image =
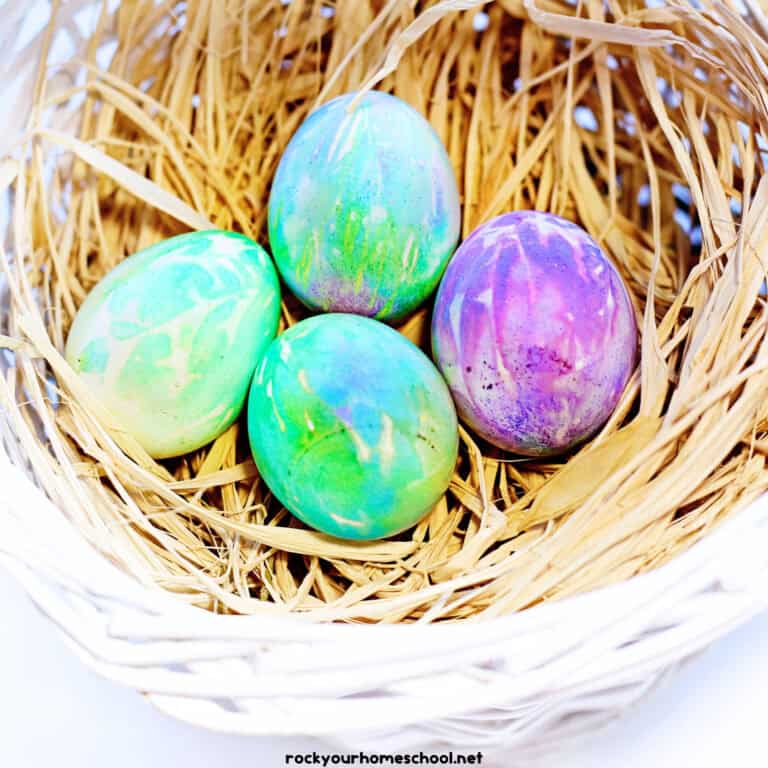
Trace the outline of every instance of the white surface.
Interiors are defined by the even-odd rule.
[[[0,570],[0,603],[4,607],[0,636],[0,765],[16,768],[168,768],[212,768],[223,764],[268,768],[284,765],[286,752],[329,751],[315,740],[263,739],[215,734],[176,722],[160,714],[139,695],[98,678],[81,665],[48,622],[35,609],[15,582]],[[676,768],[681,766],[763,768],[766,764],[765,738],[768,703],[768,615],[763,615],[715,645],[620,721],[563,759],[549,763],[546,768]]]

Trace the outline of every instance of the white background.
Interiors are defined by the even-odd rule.
[[[85,668],[7,574],[0,569],[0,604],[2,611],[0,630],[0,768],[220,768],[270,768],[283,766],[286,752],[329,751],[322,744],[306,739],[265,739],[217,734],[178,723],[161,714],[136,693],[100,679]],[[765,768],[768,763],[768,617],[766,613],[720,641],[613,726],[590,739],[571,755],[548,763],[544,768]]]

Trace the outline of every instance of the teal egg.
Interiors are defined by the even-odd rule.
[[[412,526],[431,510],[447,488],[456,463],[458,447],[457,415],[446,385],[432,362],[405,337],[380,322],[356,315],[328,314],[308,318],[289,329],[272,342],[256,370],[248,402],[248,429],[253,456],[264,481],[285,507],[309,526],[336,537],[359,540],[383,538]]]
[[[348,112],[355,94],[340,95],[307,116],[286,149],[277,169],[270,196],[268,215],[270,245],[279,271],[289,287],[306,305],[315,310],[355,313],[389,321],[398,320],[419,306],[435,290],[460,234],[460,202],[454,173],[445,149],[433,129],[420,113],[400,99],[382,92],[370,91]]]
[[[242,235],[221,231],[207,231],[176,236],[135,253],[109,272],[88,295],[74,319],[65,348],[66,359],[115,419],[155,459],[176,456],[197,449],[219,436],[241,413],[255,366],[277,331],[280,309],[280,291],[277,273],[268,255],[259,245]]]

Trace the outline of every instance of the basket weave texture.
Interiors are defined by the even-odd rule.
[[[354,746],[515,745],[520,760],[603,723],[641,695],[669,669],[766,604],[768,449],[768,317],[764,297],[768,194],[763,153],[768,147],[768,23],[762,5],[518,2],[278,1],[96,2],[54,2],[50,23],[36,31],[24,3],[5,2],[7,22],[0,60],[10,91],[0,185],[9,202],[3,268],[0,399],[4,414],[0,554],[91,666],[146,693],[159,707],[189,721],[241,733],[316,733]],[[516,461],[463,431],[460,460],[449,491],[423,523],[394,540],[350,545],[305,529],[281,509],[258,478],[239,423],[197,454],[158,464],[113,423],[61,358],[67,328],[88,290],[125,255],[171,234],[214,226],[241,231],[265,243],[266,197],[279,155],[309,109],[339,93],[374,86],[392,91],[426,114],[447,147],[462,192],[463,234],[504,210],[538,207],[577,220],[602,245],[631,290],[642,338],[641,363],[613,417],[596,438],[565,460]],[[416,343],[427,345],[428,306],[399,328]],[[304,310],[286,296],[282,327],[304,317]],[[725,517],[753,505],[733,521],[696,544]]]

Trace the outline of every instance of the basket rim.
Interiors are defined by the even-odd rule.
[[[607,586],[490,619],[421,624],[356,624],[319,622],[311,616],[220,615],[190,605],[158,587],[141,585],[86,542],[49,498],[10,460],[0,445],[0,486],[6,491],[0,499],[0,560],[85,665],[102,677],[141,692],[157,708],[176,719],[211,730],[251,735],[316,736],[344,747],[393,729],[418,726],[440,738],[443,719],[510,705],[512,681],[515,706],[527,707],[535,700],[607,696],[614,712],[628,707],[679,664],[768,607],[768,493],[679,556],[653,570]],[[390,696],[374,694],[368,700],[344,699],[344,689],[373,691],[392,686]],[[174,669],[176,662],[185,665],[192,653],[203,654],[180,675]],[[340,730],[338,718],[324,715],[339,708],[350,718]],[[526,746],[532,735],[524,729],[512,739]],[[278,660],[277,675],[261,666]],[[220,711],[220,701],[233,701],[233,708]],[[279,690],[262,689],[265,679]],[[611,719],[608,712],[600,712],[601,723]],[[459,680],[455,691],[445,685]]]
[[[753,597],[756,604],[768,608],[768,579],[764,591],[748,589],[755,575],[764,571],[768,577],[768,553],[758,543],[768,536],[768,493],[763,495],[676,557],[651,570],[618,582],[497,617],[443,622],[392,624],[356,624],[318,619],[315,613],[295,612],[269,616],[262,614],[219,614],[187,604],[162,588],[145,586],[110,562],[103,554],[86,542],[53,502],[9,458],[4,448],[0,444],[0,487],[6,489],[0,508],[0,531],[5,523],[8,532],[0,538],[0,554],[5,561],[31,572],[42,564],[33,547],[27,547],[24,555],[14,548],[14,530],[19,535],[21,520],[30,515],[20,506],[34,506],[51,518],[52,513],[59,516],[59,535],[68,530],[69,541],[79,540],[81,555],[88,555],[103,574],[109,571],[123,590],[128,587],[128,593],[150,595],[154,606],[158,597],[175,617],[180,618],[182,613],[194,618],[193,626],[200,629],[214,621],[230,625],[259,623],[266,627],[289,626],[295,629],[312,627],[311,635],[329,634],[340,635],[364,632],[391,633],[407,631],[429,639],[448,633],[462,632],[458,628],[480,624],[498,629],[517,629],[527,624],[548,623],[543,617],[561,617],[577,611],[575,605],[611,603],[617,593],[621,593],[621,602],[626,602],[631,593],[664,593],[680,578],[689,579],[703,587],[707,584],[718,586],[726,591],[741,591]],[[77,583],[78,575],[63,568],[60,556],[52,568],[50,560],[39,571],[48,570],[48,578],[58,577]],[[745,620],[755,611],[747,609]]]

